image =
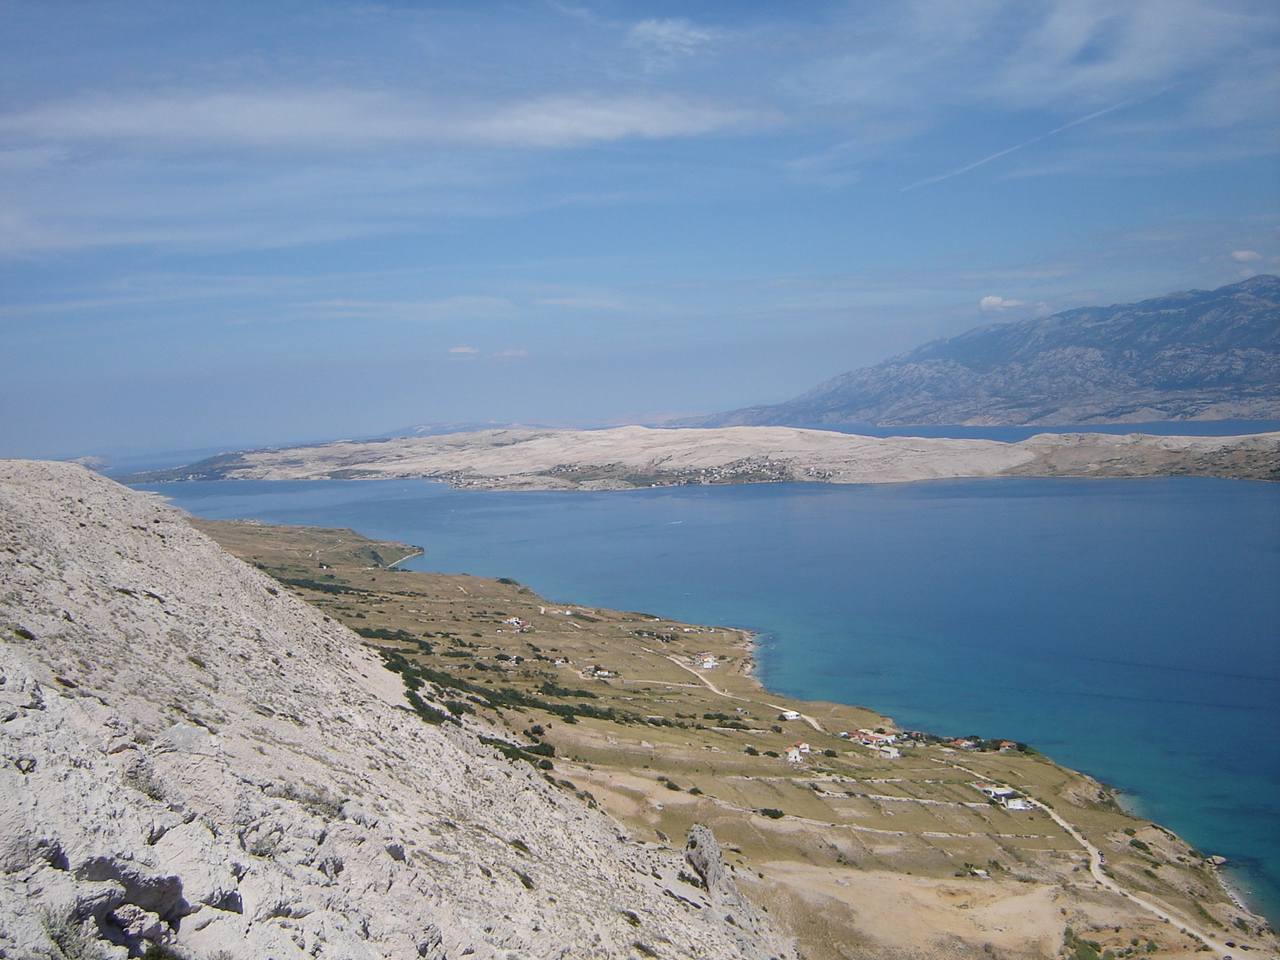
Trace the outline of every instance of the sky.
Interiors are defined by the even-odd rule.
[[[827,378],[980,325],[1224,284],[1280,269],[1280,191],[1276,135],[1280,96],[1280,8],[1269,0],[933,0],[810,2],[473,2],[0,1],[0,456],[57,458],[251,446],[375,435],[419,424],[486,422],[601,426],[789,400]]]

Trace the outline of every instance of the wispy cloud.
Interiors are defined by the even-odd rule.
[[[947,173],[921,180],[902,188],[903,192],[922,186],[943,181],[962,174],[1049,138],[1076,126],[1083,124],[1130,105],[1134,100],[1126,100],[1072,121],[1014,146],[1000,151]]]
[[[692,56],[700,49],[716,38],[716,32],[696,26],[687,19],[651,19],[636,22],[628,31],[627,44],[642,51],[648,69],[655,70],[673,66],[678,61]]]
[[[448,103],[422,96],[347,89],[262,89],[227,92],[198,91],[82,97],[0,117],[0,138],[31,145],[121,144],[135,151],[275,151],[325,154],[406,149],[427,144],[483,145],[506,148],[567,148],[630,138],[687,137],[753,121],[753,112],[666,94],[603,95],[595,94],[549,96],[493,105]]]
[[[290,308],[294,313],[335,318],[365,318],[415,320],[501,319],[516,316],[521,312],[516,304],[507,298],[488,296],[455,296],[435,301],[393,301],[333,300],[297,303]],[[465,348],[458,348],[462,352],[466,352]]]
[[[625,306],[623,302],[614,298],[582,296],[576,297],[558,297],[538,298],[533,301],[536,305],[580,309],[607,309],[612,310],[621,309]]]

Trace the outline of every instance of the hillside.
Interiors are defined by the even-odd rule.
[[[1013,445],[996,441],[906,437],[872,438],[830,431],[781,427],[739,427],[700,429],[654,429],[632,426],[599,431],[514,429],[376,441],[349,441],[225,454],[190,465],[121,478],[131,483],[183,480],[262,479],[272,480],[436,478],[469,489],[620,489],[666,485],[792,481],[839,483],[887,483],[934,479],[1011,475],[1115,477],[1166,475],[1198,475],[1274,480],[1280,477],[1280,433],[1227,437],[1164,437],[1135,434],[1042,434]]]
[[[402,682],[361,639],[198,533],[171,507],[72,465],[0,460],[0,800],[0,956],[126,957],[164,944],[163,957],[324,960],[598,957],[777,958],[794,954],[724,878],[702,885],[679,852],[627,838],[618,824],[526,763],[509,761],[478,737],[495,732],[479,721],[426,723],[407,706]],[[433,687],[420,688],[423,716],[440,718]]]
[[[1186,291],[1131,304],[1074,309],[1045,318],[977,328],[957,337],[934,341],[876,365],[843,374],[790,401],[679,421],[675,426],[810,425],[829,423],[906,424],[1047,425],[1229,419],[1280,418],[1280,277],[1259,276],[1211,291]]]
[[[419,548],[367,540],[353,531],[198,522],[248,562],[237,561],[159,500],[66,464],[0,461],[0,957],[209,959],[607,958],[844,960],[849,957],[1054,958],[1064,946],[1086,960],[1109,948],[1119,959],[1143,951],[1181,960],[1234,943],[1275,951],[1262,920],[1239,909],[1216,879],[1214,863],[1163,828],[1122,812],[1104,786],[1008,741],[907,735],[867,708],[802,703],[771,695],[750,677],[751,648],[741,631],[677,623],[647,614],[552,604],[514,581],[407,572],[387,567]],[[902,756],[892,757],[860,729],[896,736]],[[800,735],[813,749],[786,759]],[[984,794],[994,784],[1019,804]]]

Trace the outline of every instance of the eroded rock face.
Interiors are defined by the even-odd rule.
[[[224,552],[160,502],[68,464],[0,462],[0,956],[79,949],[120,958],[139,955],[154,942],[196,958],[552,958],[657,956],[717,959],[795,957],[790,944],[741,907],[729,906],[724,883],[701,890],[680,881],[680,856],[629,841],[611,821],[521,765],[504,761],[466,729],[430,727],[402,707],[400,686],[358,638]]]
[[[685,859],[702,881],[715,914],[727,922],[753,934],[768,930],[768,924],[760,913],[738,890],[724,864],[721,849],[712,831],[704,825],[696,824],[690,829],[685,848]]]

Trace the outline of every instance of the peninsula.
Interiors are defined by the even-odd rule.
[[[840,483],[889,483],[931,479],[1018,476],[1130,477],[1166,475],[1194,475],[1280,480],[1280,432],[1230,437],[1193,437],[1076,433],[1040,434],[1018,443],[978,440],[902,437],[878,438],[794,427],[733,427],[698,429],[656,429],[628,426],[598,431],[506,429],[372,441],[347,441],[223,454],[189,465],[121,478],[132,483],[190,480],[256,479],[277,480],[436,478],[466,489],[619,489],[667,485],[794,481]]]

